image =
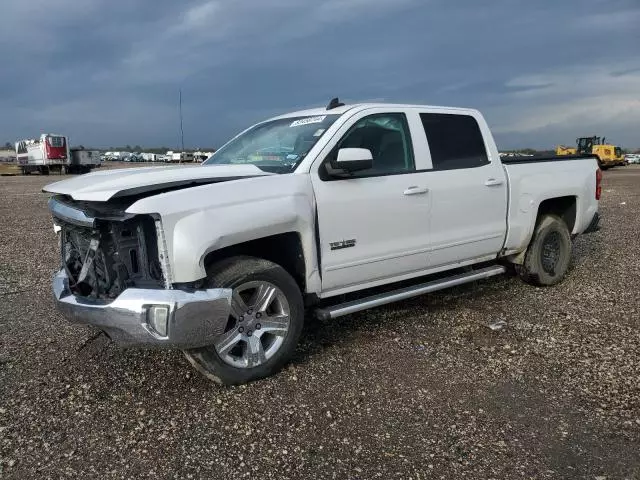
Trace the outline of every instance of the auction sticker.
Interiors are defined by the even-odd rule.
[[[292,122],[290,126],[291,127],[293,127],[305,125],[317,123],[322,123],[322,122],[326,117],[326,115],[322,115],[324,116],[309,117],[297,120]]]

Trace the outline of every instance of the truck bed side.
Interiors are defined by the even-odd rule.
[[[536,224],[536,220],[541,204],[551,201],[561,202],[566,207],[569,226],[573,234],[579,234],[585,231],[598,209],[598,202],[596,198],[596,173],[598,166],[596,158],[591,156],[581,157],[526,157],[522,159],[503,160],[505,170],[510,186],[509,190],[508,229],[504,247],[505,255],[524,251],[530,240]]]

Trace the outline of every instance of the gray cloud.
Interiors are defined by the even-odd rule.
[[[504,149],[521,146],[549,147],[555,143],[571,143],[575,137],[598,132],[626,146],[640,145],[636,130],[640,120],[640,57],[638,53],[640,6],[636,0],[585,0],[578,2],[499,0],[480,6],[477,1],[415,0],[217,0],[112,2],[105,0],[3,0],[3,18],[12,20],[0,28],[0,55],[11,68],[0,74],[0,142],[49,131],[67,132],[75,143],[103,146],[115,144],[176,145],[178,134],[177,99],[179,87],[184,91],[185,139],[189,145],[216,145],[247,124],[284,111],[320,104],[337,95],[350,101],[379,98],[392,102],[409,102],[476,107],[484,112]]]

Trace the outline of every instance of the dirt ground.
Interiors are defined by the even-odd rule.
[[[179,351],[122,350],[83,328],[69,324],[55,311],[49,282],[58,262],[57,245],[42,186],[60,177],[27,176],[0,177],[0,479],[84,478],[218,478],[457,479],[566,478],[611,479],[640,479],[640,166],[627,166],[605,172],[602,231],[576,240],[572,268],[562,285],[545,289],[533,288],[512,277],[502,277],[323,323],[310,321],[293,363],[277,376],[245,386],[225,388],[207,381],[192,369]],[[506,328],[495,332],[487,326],[502,319]]]

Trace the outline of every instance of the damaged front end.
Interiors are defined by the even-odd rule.
[[[52,197],[49,204],[59,236],[61,256],[61,268],[53,278],[53,289],[58,309],[72,322],[98,327],[117,343],[123,346],[162,346],[189,348],[209,345],[223,332],[228,320],[231,298],[231,289],[182,290],[171,283],[171,275],[161,222],[149,215],[135,215],[126,213],[126,208],[130,203],[77,202],[64,197]]]
[[[153,288],[163,288],[165,284],[161,265],[154,219],[147,215],[130,216],[117,208],[99,209],[85,203],[82,210],[57,198],[52,198],[49,205],[56,223],[60,228],[61,265],[69,280],[69,286],[73,294],[85,297],[101,299],[114,299],[128,287]]]

